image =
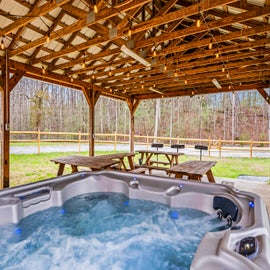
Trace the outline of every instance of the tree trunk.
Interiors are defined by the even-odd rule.
[[[234,140],[235,138],[235,95],[236,94],[232,93],[232,120],[231,124],[232,122],[232,126],[231,129],[232,129],[231,136],[231,140]]]
[[[159,124],[160,112],[160,99],[156,99],[156,105],[155,120],[154,135],[155,139],[158,135]],[[156,142],[156,139],[153,140]]]

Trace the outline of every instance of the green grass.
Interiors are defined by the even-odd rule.
[[[10,154],[10,178],[11,186],[15,186],[38,181],[49,178],[55,177],[58,169],[58,165],[54,164],[50,159],[63,156],[78,154],[87,156],[89,152],[84,152],[78,153],[70,152],[60,153],[55,153],[27,154]],[[215,177],[230,178],[237,178],[240,174],[259,176],[266,176],[270,178],[270,163],[268,158],[233,158],[203,157],[203,160],[213,160],[218,162],[213,169],[213,173]],[[193,159],[198,160],[198,157],[190,156],[180,156],[179,162]],[[96,155],[114,153],[114,151],[108,152],[96,151]],[[64,173],[71,173],[70,166],[66,166]],[[139,154],[135,156],[135,162],[138,163]],[[160,161],[164,160],[160,156]]]

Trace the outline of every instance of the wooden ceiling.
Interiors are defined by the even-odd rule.
[[[249,0],[245,1],[225,0],[207,0],[203,1],[185,0],[39,0],[0,0],[0,59],[2,67],[9,61],[14,83],[24,76],[59,84],[85,91],[95,89],[99,94],[127,101],[165,97],[188,96],[231,91],[250,90],[257,89],[268,102],[269,97],[265,89],[269,87],[270,67],[270,9],[269,0]],[[144,65],[121,50],[123,44],[148,62],[149,66]],[[213,80],[219,82],[220,88],[214,85]]]

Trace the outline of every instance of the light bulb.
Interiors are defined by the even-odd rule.
[[[1,42],[1,49],[4,50],[5,49],[4,40],[2,37]]]
[[[96,3],[94,6],[94,12],[97,13],[98,13],[98,9]]]

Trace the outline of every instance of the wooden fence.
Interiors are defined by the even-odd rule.
[[[159,137],[149,136],[135,135],[135,145],[139,146],[139,145],[149,148],[153,142],[158,142],[163,144],[168,147],[172,144],[185,144],[185,148],[194,148],[194,144],[202,144],[208,146],[208,153],[211,157],[211,151],[217,151],[220,158],[223,151],[237,151],[248,152],[251,159],[255,151],[264,152],[270,152],[270,141],[238,141],[207,138],[209,139],[174,138],[168,137]],[[29,142],[37,144],[38,153],[41,153],[41,143],[74,143],[78,144],[78,151],[81,152],[81,145],[88,142],[89,133],[61,132],[33,131],[10,131],[11,139],[11,143],[25,143]],[[115,133],[107,134],[101,134],[95,133],[95,144],[113,144],[113,150],[117,151],[118,145],[125,144],[129,144],[129,134],[119,134]]]

